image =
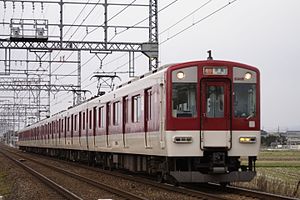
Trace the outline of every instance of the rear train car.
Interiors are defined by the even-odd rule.
[[[159,175],[163,179],[170,181],[187,182],[211,182],[226,183],[234,181],[250,181],[255,175],[255,163],[260,147],[260,78],[258,69],[244,64],[225,61],[207,60],[167,65],[121,85],[114,91],[92,99],[77,106],[61,112],[30,126],[19,132],[19,149],[41,153],[73,160],[84,161],[109,168],[120,168],[132,171]],[[246,158],[247,162],[241,164],[241,158]]]

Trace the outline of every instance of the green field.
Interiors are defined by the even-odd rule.
[[[247,183],[237,183],[237,185],[253,189],[257,189],[263,191],[272,193],[300,198],[300,151],[261,151],[259,155],[256,163],[256,167],[257,175],[251,182]],[[246,160],[241,161],[246,163]]]

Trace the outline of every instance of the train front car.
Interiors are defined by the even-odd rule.
[[[180,182],[210,182],[227,183],[235,181],[250,181],[255,175],[255,163],[260,147],[260,93],[259,72],[256,68],[243,64],[231,62],[207,60],[205,61],[186,63],[172,66],[167,69],[167,94],[166,137],[168,152],[168,173]],[[247,158],[247,162],[241,164],[241,157]]]

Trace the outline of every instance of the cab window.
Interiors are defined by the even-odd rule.
[[[172,86],[172,116],[175,117],[179,118],[188,117],[195,117],[197,116],[196,105],[196,83],[173,83]]]
[[[239,118],[248,118],[255,117],[256,115],[256,84],[255,84],[236,83],[235,85],[234,83],[234,117]]]

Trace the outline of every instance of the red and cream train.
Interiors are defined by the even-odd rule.
[[[85,161],[106,167],[127,169],[131,171],[158,174],[164,179],[182,182],[212,182],[227,183],[233,181],[250,181],[255,175],[255,162],[260,148],[260,78],[258,69],[244,64],[225,61],[206,60],[164,66],[119,86],[116,90],[104,95],[92,99],[27,127],[19,132],[19,146],[21,150],[31,151],[74,160]],[[249,162],[242,166],[240,157],[247,157]]]

